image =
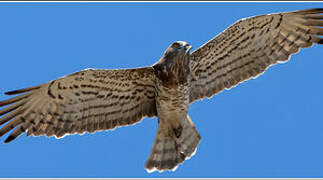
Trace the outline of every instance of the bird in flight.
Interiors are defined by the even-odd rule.
[[[10,135],[5,139],[4,143],[9,143],[25,132],[29,135],[40,136],[40,135],[53,136],[60,138],[68,134],[82,134],[86,132],[92,133],[96,131],[113,129],[117,127],[138,123],[144,117],[158,117],[158,129],[154,144],[145,166],[148,172],[154,171],[175,170],[178,165],[194,154],[201,140],[200,136],[188,114],[188,107],[194,101],[215,95],[225,89],[229,89],[251,78],[256,78],[272,65],[288,61],[291,55],[296,53],[302,48],[310,47],[314,44],[323,44],[323,13],[323,8],[304,10],[264,15],[239,20],[224,31],[191,53],[191,46],[185,41],[176,41],[169,46],[159,60],[153,65],[149,67],[126,69],[86,69],[40,85],[7,92],[6,95],[19,95],[9,99],[0,101],[0,107],[4,106],[0,111],[0,137],[11,131]]]

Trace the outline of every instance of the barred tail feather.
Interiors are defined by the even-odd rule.
[[[170,126],[166,126],[162,124],[159,125],[156,138],[154,144],[153,148],[148,159],[144,168],[149,172],[157,171],[161,172],[167,170],[175,171],[178,165],[187,159],[194,155],[201,138],[199,134],[195,128],[189,116],[181,122],[181,127],[176,129]],[[179,130],[180,128],[180,132],[176,132]]]
[[[183,123],[183,128],[182,132],[177,141],[178,141],[178,144],[180,144],[181,150],[184,154],[186,158],[187,159],[188,159],[194,155],[197,149],[197,147],[201,140],[201,137],[198,132],[195,128],[191,119],[187,114],[187,117],[185,121]]]

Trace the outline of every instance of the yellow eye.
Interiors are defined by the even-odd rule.
[[[174,43],[173,44],[173,48],[179,48],[180,46],[180,44],[176,42]]]

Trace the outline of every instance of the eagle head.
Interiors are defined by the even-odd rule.
[[[180,82],[185,82],[190,72],[190,68],[189,64],[190,58],[190,52],[189,52],[192,47],[187,42],[181,41],[176,41],[169,46],[162,57],[158,62],[153,65],[154,70],[157,75],[162,81],[169,82],[172,84]],[[174,81],[175,82],[170,82],[170,81]]]
[[[187,42],[181,41],[177,41],[173,43],[166,49],[166,50],[162,58],[154,65],[163,66],[163,68],[169,68],[177,64],[181,64],[186,62],[183,61],[188,61],[189,51],[192,47]]]
[[[172,58],[176,58],[177,57],[179,58],[180,56],[184,56],[189,53],[189,50],[193,47],[191,46],[186,42],[184,41],[177,41],[173,43],[167,48],[167,49],[165,53],[165,56],[172,56]]]

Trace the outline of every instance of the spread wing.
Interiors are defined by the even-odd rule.
[[[192,76],[191,83],[190,102],[206,97],[209,97],[225,89],[229,89],[246,80],[256,77],[261,74],[270,66],[280,62],[286,62],[292,54],[296,53],[302,48],[309,47],[315,43],[319,44],[323,44],[323,39],[318,36],[323,35],[323,8],[319,9],[313,9],[291,12],[258,16],[238,21],[213,39],[208,42],[191,54],[191,62]]]
[[[13,140],[21,134],[27,131],[28,135],[32,134],[36,136],[43,135],[61,137],[67,134],[90,132],[101,130],[106,130],[125,125],[129,125],[138,122],[145,116],[151,117],[156,115],[155,99],[154,74],[151,67],[146,68],[113,70],[98,70],[90,69],[78,72],[42,85],[9,92],[5,93],[9,95],[25,93],[11,99],[0,101],[0,106],[10,105],[0,110],[0,116],[4,115],[0,120],[0,125],[3,125],[0,130],[0,137],[14,128],[14,130],[4,142],[9,142]]]

